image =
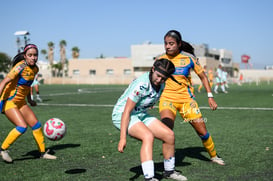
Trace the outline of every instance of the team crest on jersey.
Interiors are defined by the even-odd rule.
[[[137,97],[139,94],[140,93],[136,90],[135,89],[134,93]]]
[[[20,65],[16,67],[15,70],[15,71],[19,71],[19,72],[25,67],[22,65]]]
[[[186,65],[185,60],[186,59],[180,59],[180,65]]]
[[[196,102],[194,101],[190,103],[190,107],[195,108],[197,107]]]
[[[200,65],[199,60],[199,58],[196,59],[196,64],[199,65]]]

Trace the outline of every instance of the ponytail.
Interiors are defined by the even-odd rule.
[[[182,40],[181,50],[191,54],[195,57],[194,48],[191,46],[193,45],[191,45],[187,42]]]
[[[12,67],[13,67],[19,62],[24,59],[24,52],[22,52],[18,54],[13,58],[12,63]]]

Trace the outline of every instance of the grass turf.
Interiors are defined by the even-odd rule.
[[[116,150],[119,139],[119,131],[112,126],[111,115],[114,104],[126,86],[110,85],[40,85],[40,92],[44,102],[32,108],[43,125],[48,118],[56,117],[61,118],[67,125],[67,134],[62,140],[53,142],[46,139],[46,147],[51,149],[58,158],[57,160],[48,160],[38,159],[38,151],[30,129],[10,147],[10,154],[14,160],[14,164],[7,164],[0,160],[0,181],[28,180],[33,181],[40,180],[44,181],[51,180],[89,180],[108,181],[143,180],[139,159],[139,151],[141,143],[129,137],[125,153],[121,154]],[[183,123],[182,119],[178,116],[175,123],[176,147],[176,169],[181,171],[190,180],[273,180],[273,169],[272,165],[273,157],[272,119],[273,115],[273,85],[263,84],[258,85],[244,84],[243,86],[231,85],[228,94],[216,94],[215,98],[220,108],[216,111],[207,110],[206,92],[196,93],[197,99],[203,115],[206,120],[207,127],[214,140],[217,151],[226,162],[227,166],[220,166],[209,162],[209,158],[193,128],[187,123]],[[161,175],[163,168],[161,148],[161,142],[156,140],[154,144],[154,159],[157,179],[164,180]],[[1,143],[8,133],[14,126],[2,114],[0,132],[0,141]],[[154,108],[151,113],[159,117],[158,110]],[[268,110],[258,110],[254,108],[271,108]]]

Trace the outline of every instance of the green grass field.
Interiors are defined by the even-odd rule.
[[[78,85],[40,85],[40,92],[44,102],[32,108],[43,125],[48,118],[57,117],[63,120],[67,127],[67,134],[62,140],[54,142],[46,139],[46,146],[59,158],[55,160],[45,160],[37,158],[38,154],[37,148],[31,132],[31,128],[10,147],[10,154],[14,160],[14,164],[7,164],[0,159],[0,181],[14,181],[18,180],[35,181],[85,180],[92,181],[112,181],[143,180],[139,157],[140,142],[128,136],[128,143],[123,155],[116,150],[119,139],[119,131],[112,126],[111,115],[113,106],[120,95],[127,86],[117,86],[110,85],[106,86]],[[205,180],[209,181],[214,180],[242,181],[249,180],[273,180],[273,84],[265,84],[255,85],[246,84],[242,86],[231,85],[228,94],[216,94],[215,98],[220,108],[216,111],[209,111],[205,92],[195,94],[203,115],[206,120],[207,127],[214,140],[218,154],[225,160],[227,166],[220,166],[209,162],[208,155],[202,146],[201,142],[191,126],[187,123],[183,123],[181,118],[177,117],[175,124],[176,144],[176,169],[181,171],[191,181]],[[161,175],[163,168],[161,149],[161,142],[156,140],[154,144],[154,156],[156,175],[159,180],[164,180]],[[1,143],[8,133],[14,126],[2,114],[0,128],[0,141]],[[159,117],[158,110],[154,108],[151,113]]]

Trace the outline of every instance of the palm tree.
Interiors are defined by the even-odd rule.
[[[54,43],[50,41],[49,43],[48,41],[48,59],[51,66],[53,65],[54,57]]]
[[[72,48],[72,55],[73,59],[78,59],[79,57],[79,53],[80,49],[76,46]]]
[[[46,56],[47,54],[47,50],[45,49],[43,49],[39,52],[46,58],[44,59],[48,59],[48,56]]]
[[[65,40],[61,40],[59,44],[60,48],[60,60],[62,67],[63,72],[63,76],[65,76],[64,71],[65,66],[66,62],[66,48],[65,48],[67,44]]]

